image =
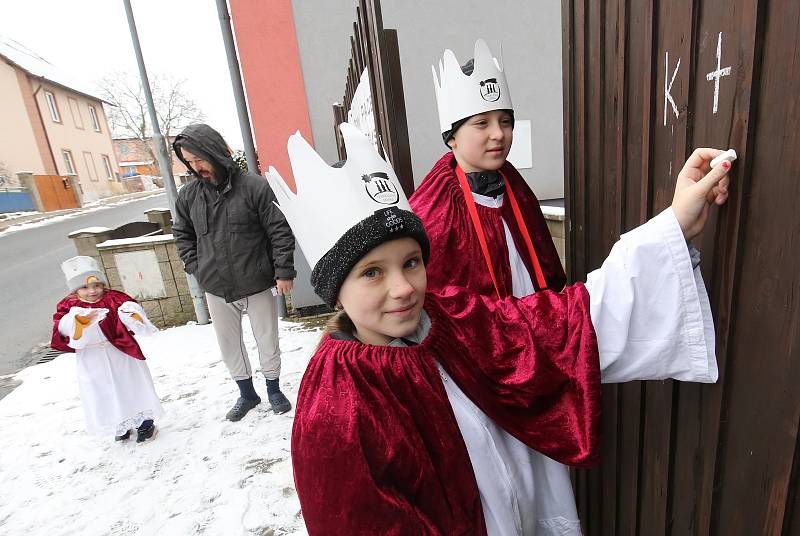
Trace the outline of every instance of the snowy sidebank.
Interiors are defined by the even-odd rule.
[[[166,414],[157,424],[160,434],[151,442],[138,445],[133,441],[115,443],[112,437],[97,438],[86,435],[75,375],[75,355],[65,354],[48,363],[25,369],[15,376],[24,383],[0,402],[0,533],[34,535],[124,535],[252,534],[265,535],[306,534],[293,484],[289,442],[294,412],[274,416],[266,400],[266,388],[261,374],[254,383],[264,401],[239,423],[226,422],[225,414],[239,393],[220,359],[212,326],[190,325],[163,331],[150,338],[139,338]],[[294,405],[302,374],[321,334],[296,323],[281,322],[282,388]],[[253,363],[257,364],[255,340],[245,320],[245,341]]]

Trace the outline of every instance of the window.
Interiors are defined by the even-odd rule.
[[[69,150],[62,150],[62,152],[67,172],[67,174],[75,175],[76,171],[71,153]]]
[[[88,107],[89,108],[90,116],[93,128],[96,132],[100,132],[101,130],[96,108],[90,104]]]
[[[114,175],[109,157],[106,155],[102,155],[102,158],[106,174],[107,179],[110,180],[114,180]]]
[[[77,100],[71,97],[68,97],[68,103],[75,127],[79,129],[84,129],[84,127]]]
[[[84,152],[83,155],[87,170],[90,180],[95,182],[98,181],[98,177],[93,157],[90,152]]]
[[[45,98],[47,102],[48,107],[50,111],[52,120],[59,123],[61,122],[61,120],[57,105],[54,94],[48,91],[45,91]]]

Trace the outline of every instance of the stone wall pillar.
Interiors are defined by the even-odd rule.
[[[84,194],[82,186],[80,183],[78,175],[74,174],[67,174],[66,176],[69,180],[72,188],[75,192],[79,207],[84,207]]]
[[[31,195],[35,209],[39,212],[45,212],[43,204],[32,172],[21,171],[16,173],[17,178],[23,188],[25,188]]]
[[[93,227],[74,231],[67,236],[72,239],[77,251],[77,255],[83,255],[93,257],[101,267],[103,266],[100,254],[97,247],[98,244],[107,241],[110,237],[113,230],[105,227]]]
[[[172,234],[172,218],[170,210],[166,208],[154,208],[143,212],[147,217],[149,222],[158,224],[162,229],[164,234]]]
[[[190,321],[196,321],[194,306],[182,262],[178,256],[174,238],[170,235],[158,235],[146,237],[130,238],[110,240],[97,244],[101,264],[111,287],[124,291],[140,302],[153,324],[160,328],[182,325]],[[135,270],[130,269],[131,265],[136,266]]]

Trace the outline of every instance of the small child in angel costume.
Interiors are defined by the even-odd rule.
[[[159,331],[148,319],[141,305],[125,293],[110,289],[105,275],[93,258],[86,256],[76,256],[65,261],[62,266],[70,294],[59,302],[55,313],[51,346],[63,352],[76,352],[78,384],[86,421],[87,432],[93,435],[113,434],[117,441],[128,440],[135,428],[137,444],[155,438],[156,431],[155,420],[164,413],[142,351],[133,335],[149,335]]]

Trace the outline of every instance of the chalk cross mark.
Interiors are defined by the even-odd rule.
[[[721,51],[722,31],[718,35],[718,41],[716,53],[717,61],[717,69],[711,72],[706,75],[707,81],[714,81],[715,86],[714,90],[713,109],[713,114],[716,114],[718,110],[720,79],[724,76],[729,76],[731,73],[731,66],[721,68]]]

